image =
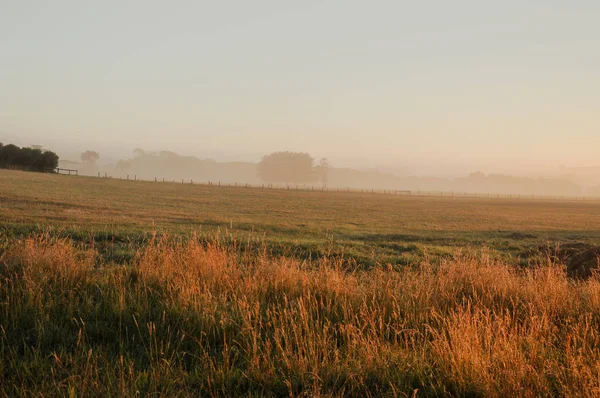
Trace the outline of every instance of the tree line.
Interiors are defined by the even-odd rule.
[[[15,169],[42,172],[56,169],[58,166],[59,158],[57,154],[51,151],[43,150],[39,146],[25,147],[22,148],[12,144],[5,145],[0,142],[0,168]]]
[[[136,148],[133,152],[133,158],[126,160],[119,160],[114,169],[114,173],[120,176],[131,174],[146,179],[166,177],[167,180],[180,178],[214,180],[234,182],[264,182],[280,184],[310,184],[318,182],[325,186],[328,184],[329,164],[326,158],[320,159],[317,163],[308,153],[296,152],[275,152],[264,156],[258,164],[247,162],[231,162],[219,163],[213,160],[200,158],[193,156],[183,156],[171,151],[148,152],[140,148]],[[99,153],[92,151],[85,151],[80,158],[86,163],[94,163],[99,157]]]

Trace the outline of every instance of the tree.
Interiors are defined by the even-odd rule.
[[[21,148],[18,164],[24,169],[27,170],[38,171],[43,172],[45,168],[44,160],[42,156],[43,154],[40,149],[28,148]]]
[[[57,168],[59,163],[59,158],[57,154],[51,151],[44,151],[42,154],[42,158],[45,170],[46,169],[51,169],[53,170]]]
[[[18,165],[19,160],[19,156],[21,149],[13,144],[9,144],[2,147],[2,152],[0,155],[0,165],[5,168],[10,168]]]
[[[87,150],[81,154],[81,159],[83,162],[90,163],[95,163],[99,160],[100,156],[98,152],[94,151]]]
[[[315,167],[315,169],[320,180],[324,187],[327,186],[329,174],[329,164],[328,159],[324,158],[323,158],[319,160],[319,165]]]
[[[0,144],[0,167],[7,168],[15,168],[24,170],[37,171],[41,172],[55,169],[58,165],[58,157],[54,152],[48,151],[43,151],[38,148],[21,148],[12,144],[4,145]]]
[[[141,157],[146,155],[146,151],[140,148],[137,148],[133,150],[134,157]]]
[[[268,155],[264,156],[258,166],[258,174],[261,179],[268,182],[306,183],[315,181],[318,177],[313,167],[314,159],[308,153],[288,152],[276,152]]]

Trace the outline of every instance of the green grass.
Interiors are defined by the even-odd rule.
[[[409,197],[339,192],[304,192],[221,187],[185,184],[118,180],[6,171],[0,172],[0,222],[3,234],[23,236],[51,228],[55,233],[82,241],[96,240],[115,259],[130,258],[135,248],[154,232],[185,235],[195,232],[202,235],[211,235],[218,231],[239,241],[263,242],[274,253],[310,258],[331,254],[355,260],[360,266],[370,266],[376,263],[401,265],[415,263],[426,257],[448,256],[457,248],[466,249],[487,245],[506,258],[515,258],[529,249],[544,245],[554,246],[562,242],[597,242],[600,230],[600,201],[543,201],[496,199]]]
[[[0,171],[0,396],[394,396],[597,396],[600,392],[600,278],[577,282],[566,278],[562,264],[556,264],[540,247],[569,242],[598,243],[600,204],[595,202],[406,197],[351,193],[282,191],[118,180]]]

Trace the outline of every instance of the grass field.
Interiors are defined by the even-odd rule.
[[[7,396],[128,396],[132,395],[199,396],[597,396],[600,392],[600,278],[578,281],[566,279],[563,266],[537,249],[569,242],[599,243],[600,237],[600,203],[449,198],[421,198],[347,193],[299,192],[86,178],[0,170],[0,394]]]
[[[480,248],[484,244],[502,254],[516,257],[528,248],[573,241],[593,242],[600,233],[600,202],[572,202],[494,199],[406,197],[338,192],[303,192],[236,188],[62,176],[18,172],[0,171],[0,221],[6,233],[24,235],[45,230],[50,227],[78,240],[88,241],[92,233],[99,242],[111,242],[110,251],[106,253],[118,259],[131,258],[135,245],[153,233],[188,234],[193,231],[204,236],[218,230],[223,234],[234,234],[239,241],[263,241],[273,252],[313,259],[331,252],[355,260],[361,265],[386,264],[407,264],[424,258],[452,254],[456,248]]]

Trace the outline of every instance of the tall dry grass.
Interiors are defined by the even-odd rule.
[[[132,266],[105,265],[92,248],[75,247],[71,241],[43,235],[9,243],[0,261],[0,390],[3,395],[129,396],[139,394],[223,396],[243,395],[266,396],[405,396],[426,395],[483,396],[597,396],[600,392],[600,280],[574,282],[566,279],[562,267],[549,262],[521,270],[499,262],[483,250],[476,257],[457,254],[453,260],[398,270],[380,266],[367,271],[349,271],[340,260],[309,262],[229,249],[216,240],[207,244],[197,239],[155,238],[138,253]]]

